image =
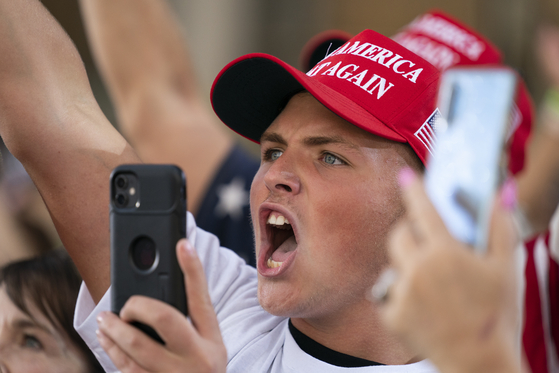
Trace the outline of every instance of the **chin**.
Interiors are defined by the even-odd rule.
[[[260,281],[258,288],[258,300],[263,309],[274,316],[287,317],[296,317],[301,306],[297,300],[297,292],[291,291],[287,289],[279,289],[279,284],[262,284]]]

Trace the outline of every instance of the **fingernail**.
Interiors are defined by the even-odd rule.
[[[515,209],[517,200],[516,195],[516,185],[515,180],[509,177],[504,183],[501,189],[500,197],[502,206],[505,210],[512,211]]]
[[[190,256],[197,254],[195,252],[195,250],[193,246],[192,246],[188,240],[184,240],[182,246],[183,251]]]
[[[103,312],[101,312],[97,315],[96,319],[99,325],[100,325],[104,322],[105,312],[104,310]]]
[[[407,188],[416,178],[416,174],[415,173],[412,169],[408,167],[403,167],[399,172],[398,178],[400,186],[403,188]]]

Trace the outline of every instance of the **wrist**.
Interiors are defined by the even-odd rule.
[[[484,341],[471,341],[475,343],[465,343],[456,350],[457,354],[447,354],[438,357],[434,356],[430,359],[439,368],[442,373],[474,373],[481,372],[504,373],[520,373],[521,369],[519,352],[511,340],[510,335],[504,336],[499,336],[495,335]]]

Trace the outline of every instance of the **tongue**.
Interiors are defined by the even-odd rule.
[[[294,236],[290,236],[287,240],[282,243],[273,253],[272,255],[272,259],[277,262],[282,262],[286,260],[289,256],[291,252],[295,250],[297,246],[297,243]]]

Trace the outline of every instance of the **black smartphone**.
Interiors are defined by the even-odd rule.
[[[187,303],[183,275],[176,257],[176,243],[186,236],[186,179],[181,169],[173,165],[132,164],[117,166],[110,175],[110,224],[112,311],[118,314],[128,299],[133,295],[143,295],[169,303],[187,316]],[[133,323],[138,327],[159,342],[164,343],[154,330],[145,324]]]

